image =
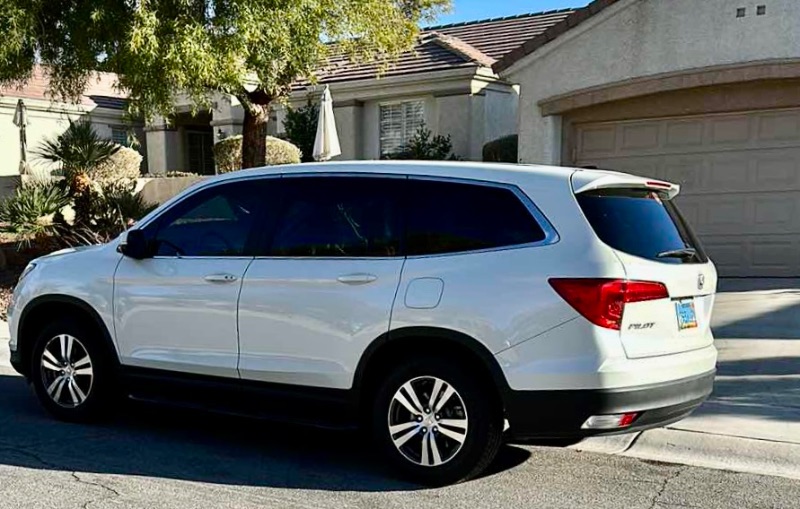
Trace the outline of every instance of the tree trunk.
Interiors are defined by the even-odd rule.
[[[269,104],[251,104],[244,108],[243,134],[242,143],[242,168],[248,168],[266,166],[266,147],[267,125],[269,118]]]

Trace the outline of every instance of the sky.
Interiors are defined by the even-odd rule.
[[[433,24],[438,25],[489,18],[499,17],[573,7],[582,7],[589,3],[589,0],[452,0],[453,6],[452,10],[449,14],[439,17]]]

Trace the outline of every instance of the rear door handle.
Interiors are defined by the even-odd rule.
[[[238,278],[234,275],[226,273],[222,273],[218,274],[210,274],[204,277],[205,281],[213,283],[231,283],[237,281]]]
[[[376,281],[378,277],[372,274],[362,273],[357,273],[353,274],[349,274],[340,276],[336,280],[344,284],[353,285],[360,285],[367,284]]]

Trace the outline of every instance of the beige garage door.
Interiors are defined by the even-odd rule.
[[[678,202],[683,213],[695,228],[723,276],[800,276],[800,109],[702,116],[586,124],[576,124],[574,132],[575,160],[578,165],[591,165],[659,178],[682,184],[682,190]]]

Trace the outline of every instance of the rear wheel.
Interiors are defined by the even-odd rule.
[[[51,414],[60,419],[70,421],[87,421],[97,417],[107,408],[110,400],[112,379],[108,357],[94,331],[78,322],[63,319],[46,326],[37,337],[31,358],[30,377],[36,393],[41,403]]]
[[[378,392],[373,411],[373,432],[388,458],[408,479],[428,485],[445,485],[467,480],[480,474],[494,459],[501,443],[502,433],[502,413],[491,388],[483,386],[478,379],[451,362],[432,357],[407,361],[394,370],[385,380]]]

